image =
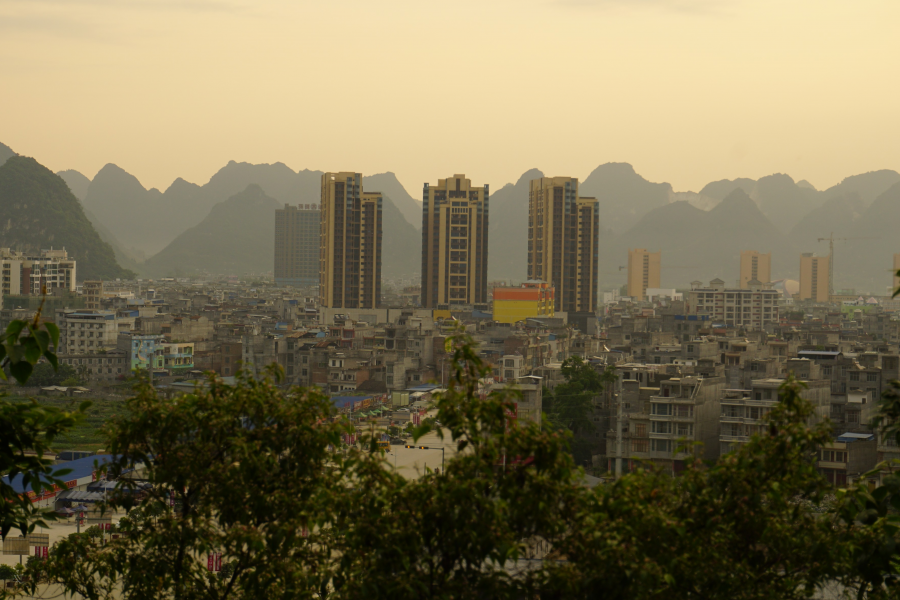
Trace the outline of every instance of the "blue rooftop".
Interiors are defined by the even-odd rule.
[[[95,461],[100,465],[112,461],[113,455],[103,454],[105,455],[95,455],[80,459],[59,464],[53,467],[54,471],[62,469],[71,469],[71,472],[59,478],[67,482],[91,475],[95,469]],[[32,491],[31,483],[27,486],[22,485],[23,474],[19,474],[10,481],[8,476],[3,476],[3,483],[11,486],[16,493],[20,494]]]
[[[406,391],[415,392],[430,392],[437,389],[441,389],[441,386],[432,384],[425,384],[423,385],[415,386],[407,388]]]

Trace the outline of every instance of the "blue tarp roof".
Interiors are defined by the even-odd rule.
[[[842,442],[849,443],[859,441],[866,441],[870,440],[874,438],[874,434],[858,433],[847,432],[837,437],[836,440]]]
[[[432,391],[436,389],[440,389],[440,385],[427,384],[421,385],[407,388],[406,392],[407,391],[414,392],[428,392]]]
[[[341,408],[349,404],[367,399],[367,398],[371,398],[374,396],[335,396],[331,398],[332,404],[336,407]]]
[[[71,469],[70,473],[60,478],[66,481],[70,481],[91,475],[95,468],[95,462],[100,465],[112,461],[113,455],[105,455],[96,455],[55,465],[53,470],[66,469]],[[18,474],[11,482],[8,476],[3,476],[3,484],[8,485],[17,493],[21,494],[32,490],[31,485],[25,486],[22,485],[23,474]]]

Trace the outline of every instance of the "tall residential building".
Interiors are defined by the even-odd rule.
[[[439,179],[436,186],[424,185],[423,195],[422,248],[422,305],[427,308],[434,308],[441,305],[487,303],[487,293],[489,198],[489,186],[476,187],[462,174],[455,174],[451,178]]]
[[[897,276],[897,272],[900,271],[900,253],[893,255],[893,270],[894,274],[893,281],[893,291],[896,291],[900,286],[900,277]]]
[[[323,173],[321,183],[321,207],[319,261],[319,303],[326,308],[376,308],[380,302],[381,290],[382,218],[382,196],[380,192],[364,192],[362,188],[362,174],[350,172]]]
[[[756,280],[763,284],[771,283],[771,253],[762,254],[756,251],[749,251],[741,251],[740,258],[740,274],[739,287],[742,289],[750,289],[749,281]]]
[[[568,313],[594,312],[597,300],[599,242],[599,211],[596,199],[578,196],[578,179],[567,177],[546,177],[530,180],[529,197],[528,262],[528,279],[548,282],[554,287],[556,310]]]
[[[629,250],[628,259],[627,284],[627,295],[642,300],[646,300],[646,289],[651,288],[661,288],[661,252],[650,253],[645,249]]]
[[[284,209],[276,209],[275,217],[274,277],[277,285],[305,286],[316,285],[319,281],[319,271],[320,213],[316,204],[301,204],[295,207],[285,203]]]
[[[799,300],[811,300],[815,302],[829,302],[829,265],[830,257],[820,257],[813,253],[802,253],[800,263],[800,283]]]
[[[40,295],[42,286],[46,286],[48,292],[56,288],[60,288],[73,293],[76,289],[76,260],[69,258],[66,249],[59,250],[55,249],[25,252],[14,251],[7,248],[0,248],[0,270],[2,270],[2,294],[7,295]]]

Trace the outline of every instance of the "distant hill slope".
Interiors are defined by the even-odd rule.
[[[629,229],[651,210],[668,204],[673,190],[669,183],[652,183],[635,172],[634,168],[629,163],[607,163],[597,167],[579,186],[579,194],[583,197],[593,197],[598,200],[600,212],[600,227],[620,234]]]
[[[72,192],[82,203],[86,197],[91,181],[90,179],[78,171],[70,169],[55,173],[64,180]]]
[[[490,193],[488,272],[489,280],[523,281],[527,279],[528,196],[530,180],[545,176],[539,169],[530,169],[521,175],[515,184],[508,184]]]
[[[64,248],[77,260],[77,280],[127,278],[135,275],[118,265],[112,248],[101,239],[85,215],[80,203],[63,180],[32,158],[15,155],[8,159],[0,168],[0,220],[5,226],[0,232],[0,246],[20,250],[38,250],[51,247]]]
[[[128,246],[119,252],[135,256],[158,253],[183,233],[206,218],[217,204],[254,185],[280,204],[319,204],[322,172],[306,170],[295,172],[282,163],[256,165],[231,161],[214,175],[206,185],[199,186],[179,178],[164,192],[145,189],[137,179],[115,165],[106,165],[91,182],[84,205],[102,227]],[[401,196],[400,204],[414,202],[391,173],[363,178],[364,188],[369,191],[382,191],[385,197],[383,208],[383,276],[388,277],[412,277],[418,275],[420,267],[421,238],[416,228],[397,208],[392,196]],[[274,234],[274,218],[266,235],[271,238]],[[271,270],[271,265],[258,271]]]
[[[735,185],[729,194],[711,211],[703,211],[684,201],[676,202],[651,210],[624,235],[604,237],[601,241],[600,271],[601,287],[606,288],[624,283],[627,275],[625,271],[619,271],[617,267],[627,265],[628,249],[639,248],[662,252],[662,287],[686,287],[689,282],[696,279],[705,283],[718,276],[729,285],[735,285],[738,277],[740,251],[745,249],[773,253],[773,276],[785,272],[793,274],[796,252],[790,240],[777,229],[741,187]]]
[[[160,252],[147,260],[143,265],[143,270],[150,276],[171,276],[207,273],[243,275],[264,273],[272,270],[274,251],[274,212],[279,206],[278,202],[264,193],[260,186],[251,184],[243,191],[216,205],[202,222],[182,233]]]
[[[17,154],[9,147],[4,144],[0,143],[0,165],[2,165],[10,158]]]
[[[422,202],[413,198],[399,181],[393,172],[364,176],[364,187],[368,190],[379,191],[389,198],[403,216],[417,231],[421,231],[422,217]]]
[[[880,170],[852,176],[846,178],[840,183],[822,192],[827,199],[842,195],[849,195],[856,194],[865,206],[871,205],[874,200],[900,181],[900,173],[892,170]]]

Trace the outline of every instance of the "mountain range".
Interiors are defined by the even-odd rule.
[[[663,287],[684,287],[692,280],[706,281],[719,276],[730,284],[736,280],[739,251],[750,249],[773,254],[773,278],[797,278],[800,252],[828,253],[828,244],[821,240],[835,234],[836,288],[850,287],[879,292],[889,284],[890,256],[900,250],[895,233],[900,230],[900,173],[885,169],[851,176],[821,192],[806,181],[795,181],[786,174],[710,182],[698,192],[675,192],[670,184],[648,181],[626,163],[609,163],[596,167],[580,185],[580,196],[596,198],[600,207],[600,286],[606,290],[624,284],[628,248],[642,247],[663,252]],[[52,179],[41,173],[43,191],[31,190],[36,196],[59,195],[59,183],[68,185],[62,204],[75,202],[91,231],[77,225],[89,246],[99,240],[114,251],[113,258],[92,247],[79,274],[124,273],[126,268],[150,276],[184,273],[262,273],[272,271],[274,210],[285,203],[318,204],[321,171],[293,170],[282,163],[254,164],[231,161],[201,186],[178,178],[164,192],[144,188],[135,177],[112,163],[104,166],[92,180],[73,170],[61,171]],[[515,182],[495,188],[491,195],[489,258],[489,279],[521,281],[526,278],[528,182],[545,174],[538,169],[529,169]],[[385,278],[416,278],[420,273],[421,203],[413,198],[391,172],[363,177],[364,189],[384,194],[383,273]],[[0,213],[8,214],[5,245],[42,244],[57,240],[61,232],[49,233],[35,242],[11,232],[34,224],[19,207],[31,204],[8,192],[0,201]],[[17,156],[9,147],[0,144],[0,163]]]
[[[129,278],[135,275],[118,265],[113,250],[97,233],[86,216],[78,199],[73,195],[65,181],[32,158],[4,153],[0,157],[0,220],[4,225],[0,233],[0,246],[14,250],[35,252],[51,248],[64,249],[77,261],[76,276],[79,280]]]

